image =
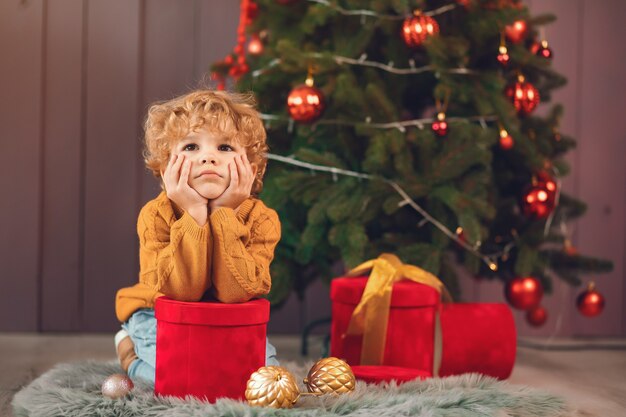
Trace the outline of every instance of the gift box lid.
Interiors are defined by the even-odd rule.
[[[392,288],[391,307],[422,307],[439,305],[440,300],[440,294],[434,289],[426,285],[407,280],[402,280],[395,283]],[[331,291],[330,296],[332,301],[350,304],[358,304],[364,291],[368,277],[342,277],[331,280]]]
[[[423,379],[432,377],[431,373],[427,371],[405,367],[385,366],[363,365],[353,365],[351,368],[356,378],[364,381],[368,383],[373,383],[388,382],[394,380],[398,382],[407,382],[418,378]]]
[[[264,299],[256,299],[243,303],[238,303],[228,304],[215,301],[191,302],[186,302],[174,300],[168,297],[158,297],[155,303],[155,316],[157,320],[173,323],[201,325],[224,326],[235,326],[265,324],[269,319],[270,304],[268,300]]]

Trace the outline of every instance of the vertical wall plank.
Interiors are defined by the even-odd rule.
[[[237,38],[237,29],[239,22],[240,2],[228,0],[213,0],[209,1],[195,0],[198,17],[195,23],[196,33],[197,38],[196,45],[194,68],[194,77],[197,82],[204,80],[208,80],[209,70],[209,66],[216,61],[222,59],[229,53],[231,53],[236,44]]]
[[[57,0],[49,2],[46,41],[47,54],[45,108],[45,140],[43,213],[42,296],[42,331],[67,331],[80,329],[80,263],[79,250],[81,225],[80,206],[81,106],[83,3],[70,0]]]
[[[623,161],[626,150],[626,119],[623,115],[626,65],[626,50],[618,44],[617,40],[626,37],[626,29],[622,21],[626,13],[626,3],[621,0],[609,0],[600,4],[585,2],[582,18],[573,30],[583,30],[582,44],[578,45],[583,55],[581,72],[580,123],[581,128],[579,147],[580,157],[579,197],[589,205],[586,215],[578,224],[577,241],[581,252],[613,260],[614,268],[613,273],[587,278],[596,280],[599,290],[605,295],[607,304],[603,315],[594,319],[590,319],[577,314],[574,318],[575,334],[590,335],[620,335],[623,327],[619,319],[624,317],[624,254],[625,213],[624,194],[626,187],[626,166]]]
[[[153,102],[170,99],[191,89],[194,85],[194,63],[195,35],[193,22],[195,18],[195,2],[173,2],[166,0],[151,0],[146,3],[143,59],[144,65],[143,71],[142,102],[140,118],[144,118],[149,105]],[[160,191],[157,179],[145,169],[144,162],[140,161],[140,173],[142,181],[141,205],[157,196]],[[141,132],[138,140],[141,140]]]
[[[0,293],[0,331],[38,331],[38,302],[40,291],[38,281],[41,190],[41,110],[43,54],[42,35],[44,12],[43,1],[31,1],[24,4],[17,0],[0,1],[0,96],[0,124],[2,128],[0,143],[0,187],[2,191],[0,225],[0,264],[2,268],[2,289]]]
[[[98,0],[88,2],[88,48],[87,77],[86,142],[84,261],[84,331],[114,330],[117,326],[114,311],[114,299],[117,289],[127,284],[129,276],[136,276],[137,255],[136,246],[136,206],[138,150],[137,77],[138,73],[140,4],[138,0]]]

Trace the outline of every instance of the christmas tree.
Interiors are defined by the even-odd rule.
[[[585,204],[561,192],[560,180],[570,172],[563,155],[575,146],[574,139],[558,132],[563,107],[545,105],[544,117],[537,114],[536,105],[549,102],[551,93],[567,81],[550,67],[552,51],[538,29],[556,19],[551,15],[533,16],[516,0],[306,0],[242,0],[239,42],[233,53],[211,68],[222,89],[227,76],[236,79],[236,90],[254,92],[266,124],[272,154],[261,199],[279,212],[284,233],[273,264],[271,302],[278,304],[294,289],[300,296],[314,279],[331,280],[335,264],[349,268],[388,251],[439,276],[453,294],[458,297],[457,265],[462,264],[471,274],[505,282],[512,305],[525,309],[537,304],[515,293],[523,276],[534,285],[535,294],[550,293],[552,280],[561,279],[579,286],[585,273],[610,271],[612,263],[578,254],[572,246],[565,225],[585,212]]]

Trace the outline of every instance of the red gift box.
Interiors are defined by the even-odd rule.
[[[504,303],[453,303],[444,305],[441,314],[442,340],[442,361],[439,375],[443,376],[474,372],[502,379],[508,378],[512,372],[516,355],[516,329],[511,309]]]
[[[155,394],[182,397],[190,395],[213,402],[218,398],[224,397],[236,399],[244,399],[246,384],[251,374],[259,368],[265,365],[266,333],[266,324],[269,319],[269,302],[263,298],[239,304],[227,304],[216,302],[183,302],[164,297],[156,299],[155,312],[157,328]]]
[[[400,382],[410,379],[412,369],[424,372],[414,377],[455,375],[473,372],[504,379],[509,377],[514,366],[516,351],[516,330],[512,312],[505,303],[453,303],[441,304],[439,293],[432,287],[406,280],[393,283],[383,362],[378,366],[360,367],[366,370],[362,379],[370,382],[395,380]],[[346,360],[351,366],[361,366],[362,335],[345,335],[354,310],[363,295],[368,278],[364,277],[334,279],[331,283],[332,317],[331,332],[331,355]],[[437,335],[437,315],[439,315],[441,335]]]
[[[440,304],[440,294],[434,289],[425,285],[406,280],[393,283],[383,362],[379,365],[410,368],[431,372],[435,366],[435,323]],[[353,311],[361,299],[368,277],[347,277],[332,279],[331,284],[332,318],[331,331],[331,355],[343,359],[351,365],[360,365],[362,342],[362,335],[346,335],[347,330]]]

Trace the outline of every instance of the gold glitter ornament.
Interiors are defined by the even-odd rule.
[[[113,374],[105,379],[101,387],[101,391],[104,396],[113,399],[122,398],[129,394],[134,387],[132,380],[126,375],[122,374]]]
[[[319,394],[335,393],[336,394],[344,394],[354,390],[356,383],[355,377],[349,365],[343,360],[333,357],[330,357],[322,359],[315,363],[304,380],[309,392]]]
[[[276,366],[268,366],[260,368],[250,376],[246,386],[245,396],[250,406],[264,406],[276,408],[291,408],[299,398],[300,394],[295,378],[284,368]]]

